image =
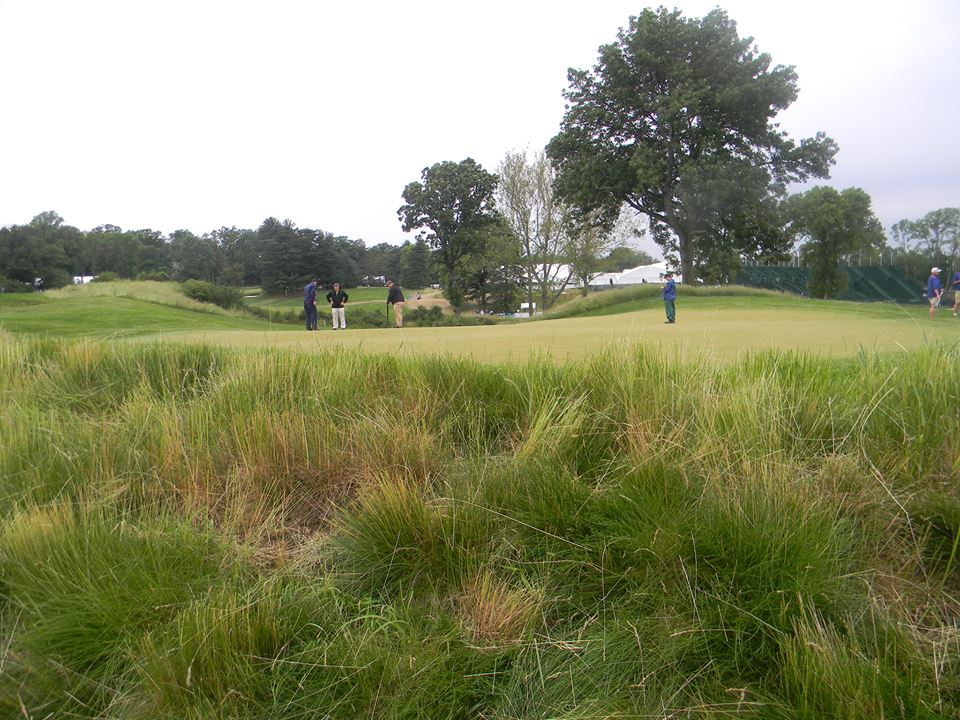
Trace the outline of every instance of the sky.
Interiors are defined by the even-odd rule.
[[[615,41],[618,30],[647,5],[619,0],[533,2],[497,0],[478,3],[427,0],[347,2],[293,0],[0,0],[0,226],[24,223],[50,209],[83,231],[107,223],[126,229],[189,230],[199,234],[224,227],[256,228],[269,216],[374,244],[414,239],[402,231],[397,215],[403,189],[433,163],[470,157],[493,172],[508,151],[539,151],[560,130],[568,68],[592,68],[600,45]],[[871,194],[875,213],[885,226],[938,208],[960,206],[960,4],[953,0],[806,0],[729,0],[719,5],[775,64],[796,66],[800,98],[777,119],[795,140],[824,130],[840,147],[829,184],[839,189],[856,186]],[[694,0],[667,4],[693,17],[703,16],[719,3]]]

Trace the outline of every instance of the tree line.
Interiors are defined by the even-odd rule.
[[[384,277],[405,278],[411,287],[425,287],[433,281],[430,249],[424,241],[408,242],[400,246],[383,243],[367,247],[364,242],[324,231],[297,227],[292,221],[267,218],[256,230],[226,227],[201,235],[183,229],[166,235],[153,229],[125,230],[113,225],[102,225],[86,232],[69,225],[56,212],[41,212],[28,223],[0,228],[0,276],[8,288],[53,288],[71,284],[75,276],[113,275],[120,278],[187,281],[192,279],[233,286],[261,286],[266,292],[281,294],[299,290],[313,276],[328,286],[336,280],[349,287],[384,281]]]

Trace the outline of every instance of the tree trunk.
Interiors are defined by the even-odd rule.
[[[689,239],[684,231],[675,230],[678,238],[678,249],[680,257],[680,271],[683,284],[692,284],[696,279],[694,274],[692,248]]]

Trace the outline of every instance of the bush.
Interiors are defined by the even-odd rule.
[[[0,287],[3,293],[28,293],[33,291],[33,288],[27,284],[5,276],[0,276]]]
[[[236,308],[242,306],[242,295],[239,289],[220,286],[208,282],[197,280],[187,280],[181,284],[181,290],[187,297],[201,302],[213,304],[226,309]]]
[[[274,323],[283,324],[299,324],[304,322],[305,318],[304,311],[270,309],[252,305],[245,305],[244,310],[255,317]]]
[[[113,282],[121,279],[117,273],[108,271],[103,273],[99,274],[91,280],[91,282],[102,283]]]
[[[161,270],[162,271],[143,271],[137,274],[135,279],[141,281],[147,281],[168,282],[172,279],[166,272]]]

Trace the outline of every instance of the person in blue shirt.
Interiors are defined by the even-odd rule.
[[[665,284],[662,289],[662,296],[664,301],[666,317],[666,324],[675,324],[675,318],[676,285],[671,272],[664,273]]]
[[[951,282],[951,288],[954,293],[954,297],[953,316],[956,317],[960,308],[960,269],[953,274]]]
[[[939,306],[942,293],[941,285],[939,277],[941,270],[939,267],[933,267],[927,284],[927,297],[930,305],[929,312],[930,317],[933,318],[936,310]]]
[[[316,305],[317,287],[317,279],[315,278],[304,287],[304,311],[306,323],[306,330],[311,331],[318,329],[318,317]]]

